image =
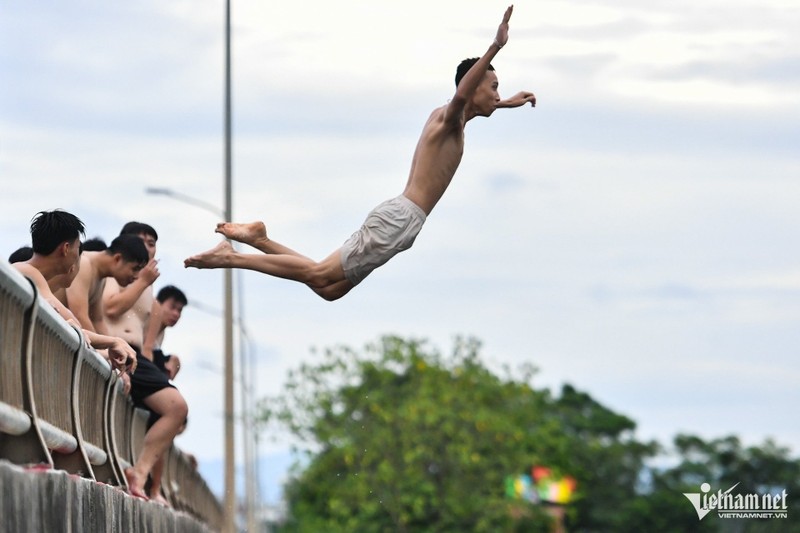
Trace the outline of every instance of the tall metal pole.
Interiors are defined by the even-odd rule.
[[[255,474],[253,458],[253,437],[254,433],[251,400],[253,392],[250,381],[250,377],[253,373],[251,365],[251,339],[244,323],[245,312],[243,292],[242,271],[238,269],[236,279],[236,296],[238,312],[239,338],[239,372],[241,432],[243,448],[244,481],[245,495],[245,517],[246,531],[254,533],[257,529],[255,512],[256,508],[255,493],[254,489],[255,483],[254,478]]]
[[[224,320],[225,324],[224,357],[224,397],[225,469],[225,492],[224,505],[225,515],[223,531],[227,533],[235,533],[236,495],[235,477],[234,416],[234,383],[233,328],[233,278],[231,269],[224,269]],[[225,205],[224,212],[226,221],[232,221],[232,164],[231,141],[232,131],[231,122],[231,39],[230,0],[226,0],[225,27],[225,189]]]

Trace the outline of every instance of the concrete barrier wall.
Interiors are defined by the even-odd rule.
[[[91,533],[114,532],[124,533],[137,532],[160,533],[210,533],[212,529],[192,516],[160,505],[132,497],[119,488],[96,482],[58,470],[27,470],[0,459],[0,532],[17,533]]]
[[[135,408],[106,361],[85,343],[81,332],[62,320],[48,303],[39,298],[33,285],[7,263],[0,261],[0,460],[29,470],[12,470],[18,474],[40,470],[50,473],[33,478],[14,476],[1,479],[0,528],[10,527],[14,520],[25,520],[23,529],[9,528],[2,531],[81,531],[196,531],[165,526],[138,528],[117,527],[119,520],[148,524],[153,511],[144,514],[125,497],[127,485],[123,470],[135,462],[144,437],[147,414]],[[173,446],[166,453],[167,465],[162,481],[162,491],[179,517],[188,512],[212,528],[218,528],[222,521],[222,506],[192,464],[179,449]],[[37,521],[53,519],[47,506],[55,498],[62,519],[67,518],[71,529],[39,527]],[[76,527],[84,520],[111,525],[100,529]],[[161,508],[157,516],[172,512]]]

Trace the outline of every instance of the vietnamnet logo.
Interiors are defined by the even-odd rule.
[[[682,493],[692,503],[700,521],[709,513],[715,510],[721,518],[788,518],[787,495],[785,488],[780,494],[732,494],[733,489],[740,484],[737,483],[723,492],[719,490],[715,493],[710,493],[711,487],[709,483],[703,483],[700,487],[701,493]]]

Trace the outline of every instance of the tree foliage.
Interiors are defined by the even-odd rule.
[[[681,434],[673,439],[674,454],[677,460],[673,466],[650,471],[650,487],[620,512],[626,523],[621,531],[658,531],[666,533],[702,532],[761,533],[800,533],[800,501],[790,496],[788,500],[788,518],[762,519],[741,519],[721,518],[712,512],[700,521],[694,511],[687,514],[687,502],[682,493],[698,493],[701,485],[706,482],[716,491],[724,491],[735,485],[737,494],[777,494],[784,490],[791,495],[800,494],[800,461],[791,458],[788,449],[779,446],[768,438],[761,446],[744,447],[736,436],[728,436],[707,441],[697,436]]]
[[[639,442],[634,438],[635,422],[612,411],[585,393],[565,384],[559,395],[532,386],[535,368],[504,369],[501,377],[480,360],[480,343],[473,339],[456,339],[451,353],[445,357],[422,341],[387,336],[357,352],[346,346],[325,350],[315,364],[304,364],[290,374],[282,395],[263,401],[263,420],[284,424],[306,447],[307,459],[299,465],[285,490],[290,515],[283,532],[534,532],[550,530],[550,519],[541,506],[507,498],[504,489],[505,476],[523,473],[533,465],[544,465],[578,480],[577,498],[566,510],[569,531],[627,532],[716,531],[719,525],[712,520],[701,521],[682,493],[696,491],[701,479],[710,483],[740,482],[749,489],[763,489],[766,482],[797,488],[799,462],[790,460],[786,451],[773,445],[743,449],[735,438],[706,442],[691,436],[678,436],[674,443],[680,462],[672,469],[648,470],[645,463],[661,451],[656,442]],[[648,483],[644,483],[643,473],[649,473]]]

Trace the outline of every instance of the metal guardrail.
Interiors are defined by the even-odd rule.
[[[0,262],[0,458],[21,465],[41,464],[124,489],[128,487],[123,471],[135,462],[142,445],[148,416],[147,412],[134,407],[111,371],[109,364],[95,351],[86,345],[81,332],[64,322],[49,304],[39,298],[32,283],[5,262]],[[175,510],[188,512],[217,530],[222,525],[222,507],[187,456],[173,445],[168,451],[162,482],[162,491]]]

